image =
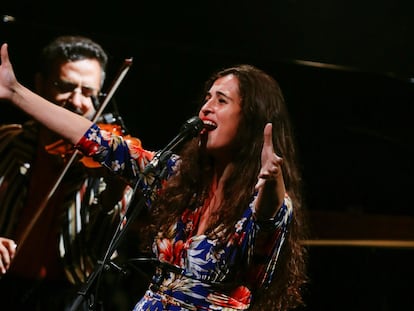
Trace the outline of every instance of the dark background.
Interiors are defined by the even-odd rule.
[[[126,58],[133,57],[133,65],[117,90],[107,110],[118,110],[131,134],[140,137],[147,149],[160,149],[175,135],[184,121],[197,113],[197,99],[204,81],[213,70],[237,63],[251,63],[273,75],[281,84],[296,130],[306,188],[306,200],[310,215],[312,238],[309,243],[311,282],[306,295],[309,311],[348,310],[414,310],[413,286],[414,272],[414,225],[413,166],[414,43],[413,2],[409,0],[349,1],[249,1],[137,2],[118,1],[111,3],[92,1],[24,1],[3,3],[1,7],[0,40],[8,42],[11,59],[20,80],[31,86],[38,51],[55,36],[63,34],[80,34],[89,36],[101,43],[111,57],[107,81],[108,87]],[[3,105],[0,122],[18,122],[26,117],[12,107]],[[409,246],[396,246],[397,241],[410,242]],[[15,17],[12,21],[4,15]],[[363,242],[357,247],[355,241]]]

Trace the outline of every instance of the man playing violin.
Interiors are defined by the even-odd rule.
[[[4,125],[0,127],[0,236],[12,239],[17,242],[17,251],[8,270],[0,279],[0,296],[3,305],[8,310],[63,310],[68,309],[79,287],[88,277],[97,261],[101,256],[128,203],[132,190],[121,183],[101,174],[103,170],[86,168],[80,161],[74,161],[66,172],[62,175],[68,161],[70,148],[61,150],[53,148],[60,139],[46,128],[31,120],[21,125]],[[62,36],[57,38],[44,48],[41,55],[39,70],[35,77],[35,85],[37,93],[58,105],[91,119],[95,117],[97,99],[104,83],[108,56],[100,45],[88,38],[77,36]],[[110,185],[112,191],[105,191]]]

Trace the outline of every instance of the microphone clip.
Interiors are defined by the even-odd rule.
[[[160,179],[164,178],[167,172],[167,168],[166,165],[168,161],[171,157],[173,153],[171,150],[159,150],[154,156],[150,163],[147,164],[143,171],[143,175],[147,176],[148,175],[152,173],[158,175]]]

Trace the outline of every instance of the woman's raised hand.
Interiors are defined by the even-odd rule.
[[[272,217],[276,214],[277,210],[282,204],[285,197],[285,188],[282,170],[283,159],[276,154],[274,148],[272,138],[272,123],[267,123],[264,129],[264,139],[261,157],[261,169],[258,176],[258,181],[256,185],[256,188],[259,192],[256,210],[257,215],[266,218]]]
[[[14,88],[17,82],[12,66],[9,59],[8,51],[8,47],[7,43],[3,43],[1,47],[1,51],[0,53],[1,57],[0,74],[0,99],[4,99],[8,100],[12,98]]]

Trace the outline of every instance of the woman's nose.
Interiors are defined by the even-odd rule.
[[[202,107],[201,110],[204,114],[208,113],[213,111],[214,103],[213,105],[213,101],[214,100],[210,99],[206,101]]]

